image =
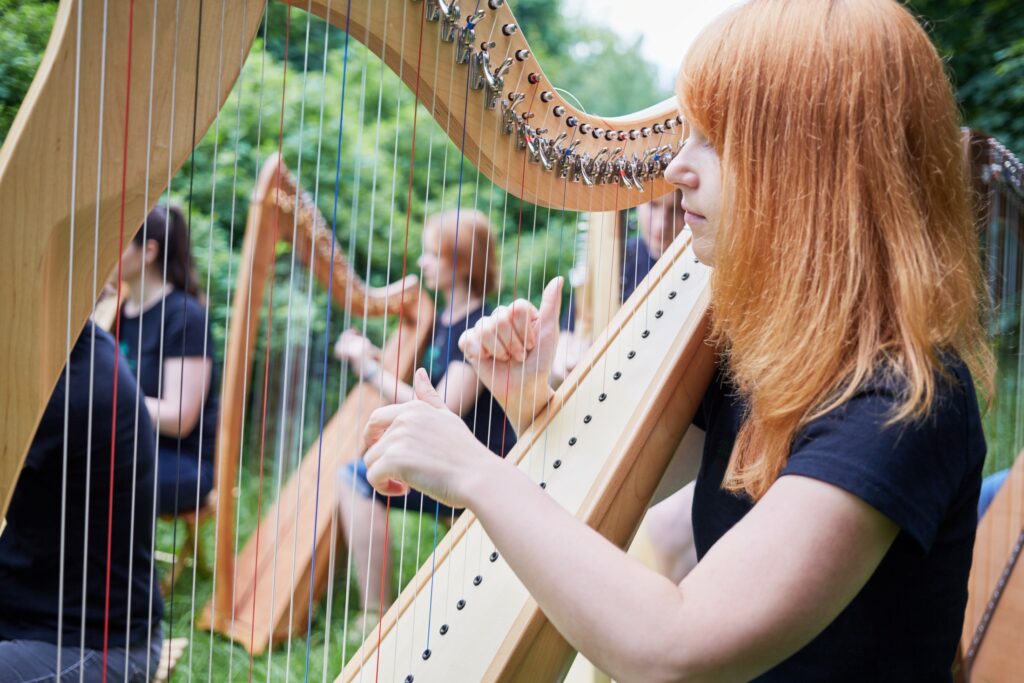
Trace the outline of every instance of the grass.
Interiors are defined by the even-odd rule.
[[[340,567],[333,576],[330,605],[326,599],[315,606],[308,637],[304,632],[253,660],[245,649],[220,635],[198,630],[192,625],[195,617],[207,602],[213,589],[214,525],[211,520],[200,529],[199,541],[202,545],[202,562],[186,571],[165,599],[164,638],[186,637],[191,641],[171,675],[170,681],[255,681],[280,682],[333,681],[341,671],[343,660],[352,656],[364,640],[359,630],[358,592],[354,581],[346,580],[344,568],[346,558],[340,555],[336,561]],[[391,545],[396,549],[403,543],[405,548],[402,567],[391,567],[392,588],[396,588],[410,578],[431,553],[435,528],[433,517],[397,510],[390,513]],[[257,490],[259,479],[256,463],[247,462],[242,480],[239,532],[242,543],[255,530]],[[183,542],[184,526],[160,520],[157,532],[157,548],[168,553]],[[264,471],[264,509],[273,502],[267,500],[267,487],[276,485],[276,473]],[[445,526],[436,527],[438,541],[443,536]],[[162,565],[159,570],[168,571],[169,565]],[[417,555],[417,534],[420,541]]]

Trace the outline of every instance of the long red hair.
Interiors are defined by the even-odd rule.
[[[721,156],[723,179],[723,214],[717,237],[712,285],[713,338],[724,351],[731,376],[749,407],[726,474],[725,487],[759,498],[776,479],[788,457],[792,441],[804,424],[844,403],[874,373],[888,372],[906,388],[890,420],[917,420],[928,413],[943,366],[943,351],[955,351],[990,391],[993,361],[984,333],[985,291],[953,92],[937,52],[914,17],[894,0],[754,0],[728,13],[699,37],[685,59],[676,87],[685,117],[701,129]]]

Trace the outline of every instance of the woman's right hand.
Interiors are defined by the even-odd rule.
[[[563,278],[559,277],[549,282],[544,291],[539,311],[526,299],[515,300],[510,306],[499,306],[491,315],[481,318],[473,328],[463,333],[459,341],[459,347],[483,383],[502,406],[518,432],[525,428],[550,397],[549,377],[559,338],[559,316]]]
[[[353,329],[347,329],[339,337],[334,348],[335,357],[344,362],[347,361],[355,373],[361,374],[362,365],[367,361],[380,362],[381,356],[380,350],[361,334]]]

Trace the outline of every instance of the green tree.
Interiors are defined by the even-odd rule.
[[[942,55],[946,58],[957,88],[957,96],[964,115],[966,124],[998,138],[1018,153],[1024,153],[1024,4],[1019,0],[911,0],[908,4],[921,18]]]
[[[6,135],[42,58],[56,14],[57,4],[55,0],[43,2],[32,2],[28,0],[0,0],[0,142]]]

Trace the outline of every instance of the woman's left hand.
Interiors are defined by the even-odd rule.
[[[462,420],[448,409],[431,384],[425,370],[418,369],[414,378],[415,401],[378,408],[371,416],[363,433],[363,447],[368,482],[384,495],[402,495],[412,487],[449,506],[466,507],[472,484],[483,471],[494,465],[503,465],[503,461],[494,457],[473,435]]]

